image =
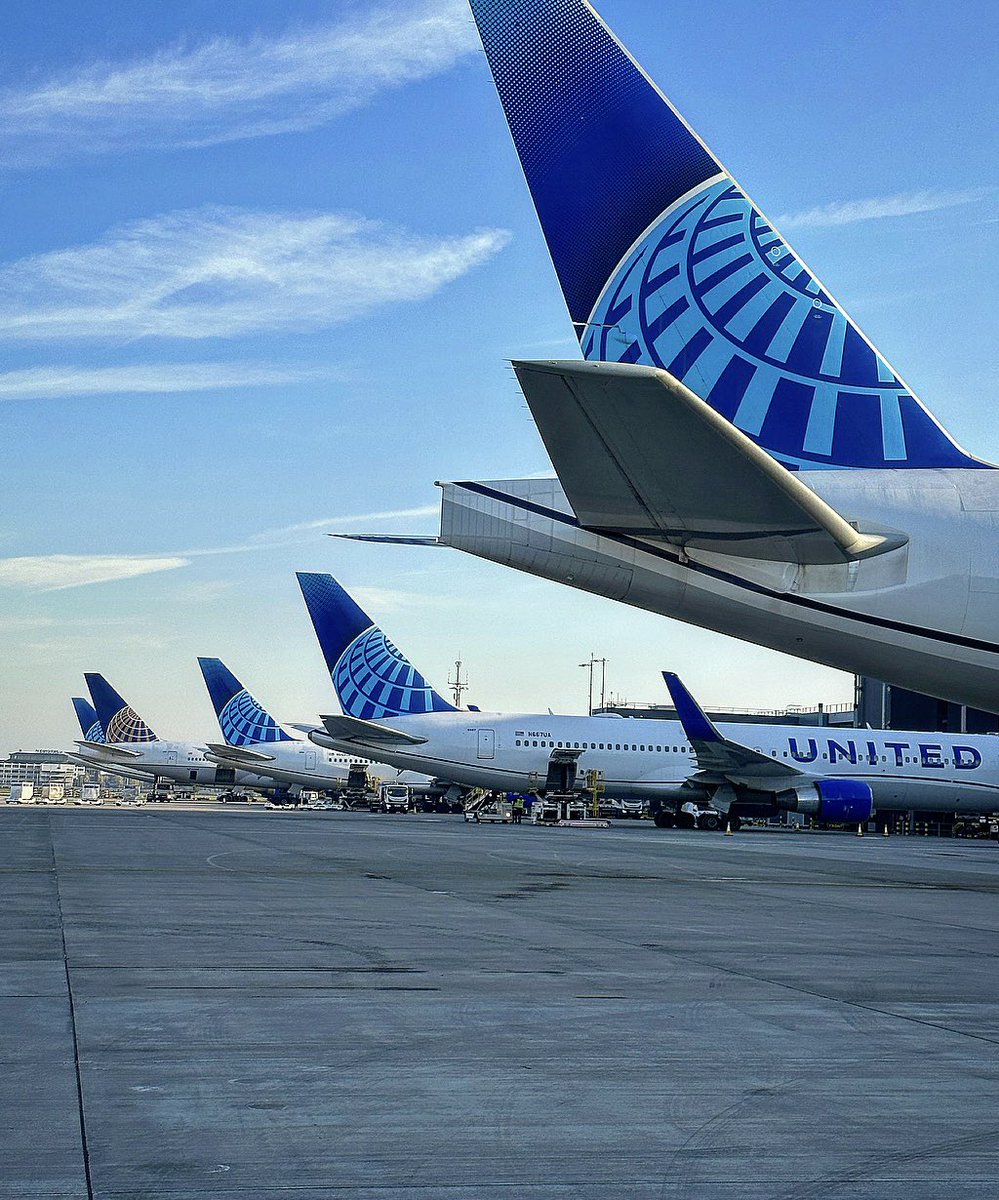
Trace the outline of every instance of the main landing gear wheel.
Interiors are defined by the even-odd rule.
[[[676,822],[675,818],[673,814],[659,809],[654,816],[654,823],[658,829],[674,828]]]

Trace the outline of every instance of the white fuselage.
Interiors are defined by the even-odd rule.
[[[798,472],[798,478],[865,533],[900,534],[906,541],[900,548],[856,562],[825,566],[763,561],[691,548],[684,554],[663,540],[591,532],[580,527],[557,479],[444,484],[441,542],[497,562],[768,647],[988,711],[999,709],[999,470],[935,470],[841,470]]]
[[[305,789],[321,791],[341,789],[347,782],[352,764],[361,764],[380,779],[419,786],[430,784],[430,780],[424,775],[401,778],[397,769],[370,762],[365,758],[318,746],[310,741],[297,740],[253,745],[248,750],[267,759],[240,767],[239,771],[252,770],[257,777],[284,786],[299,786]],[[230,760],[221,752],[206,751],[208,761],[224,767],[233,765],[239,753],[238,748]]]
[[[209,760],[204,747],[197,743],[174,741],[155,741],[146,743],[131,743],[111,744],[103,754],[97,745],[87,745],[74,755],[77,760],[97,769],[129,778],[143,777],[167,779],[190,786],[230,787],[236,786],[254,790],[274,790],[274,780],[256,773],[239,769],[234,772]],[[316,747],[317,757],[325,753]]]
[[[453,713],[385,718],[378,724],[427,739],[420,745],[377,744],[377,755],[399,767],[414,769],[490,790],[523,791],[545,786],[552,754],[559,750],[579,750],[578,781],[583,784],[588,771],[599,771],[606,796],[674,800],[690,795],[689,779],[697,772],[697,764],[679,722],[627,718]],[[805,772],[802,783],[821,778],[847,778],[870,783],[878,809],[987,812],[999,809],[999,737],[747,724],[719,725],[721,735]],[[345,750],[362,748],[360,741],[338,743]]]

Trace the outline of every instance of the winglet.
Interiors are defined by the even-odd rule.
[[[685,734],[692,744],[698,742],[723,743],[725,740],[677,675],[671,672],[663,671],[663,677],[672,699]]]

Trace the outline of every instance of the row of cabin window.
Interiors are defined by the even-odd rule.
[[[568,743],[540,740],[516,739],[516,747],[572,749],[591,749],[625,751],[654,751],[658,753],[669,752],[690,752],[690,746],[654,746],[650,745],[597,743]],[[905,763],[915,763],[919,760],[915,756],[904,758]],[[880,758],[881,763],[888,763],[888,757],[883,754]],[[858,762],[868,762],[866,756],[858,756]],[[827,761],[829,757],[827,753],[821,753],[821,759]],[[777,750],[771,750],[770,755],[777,758]],[[783,751],[783,758],[789,758],[789,751]],[[815,761],[803,759],[799,761]]]
[[[516,746],[565,749],[592,749],[626,751],[654,751],[659,753],[684,751],[689,752],[690,746],[654,746],[650,745],[598,743],[572,743],[560,741],[556,742],[543,740],[516,739]]]

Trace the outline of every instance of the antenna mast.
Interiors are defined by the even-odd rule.
[[[454,678],[449,678],[448,685],[451,689],[453,693],[455,707],[459,709],[462,707],[461,700],[463,692],[468,688],[467,671],[463,677],[463,663],[460,657],[455,662]]]

